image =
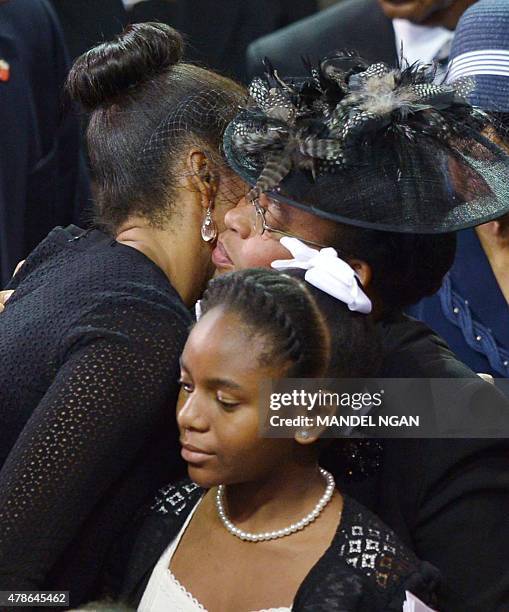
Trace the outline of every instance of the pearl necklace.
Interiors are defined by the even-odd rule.
[[[246,532],[236,527],[229,519],[224,508],[223,502],[225,485],[219,485],[217,490],[216,499],[216,507],[220,518],[226,529],[233,535],[243,540],[254,542],[276,539],[290,535],[304,528],[316,519],[330,501],[333,495],[335,487],[335,482],[333,476],[323,468],[319,468],[322,475],[325,478],[327,485],[324,493],[312,511],[299,521],[283,529],[268,532],[256,533],[252,533]]]

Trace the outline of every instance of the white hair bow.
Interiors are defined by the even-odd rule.
[[[350,310],[366,314],[370,313],[372,309],[372,304],[357,280],[359,277],[348,263],[338,257],[336,250],[330,247],[318,250],[311,248],[296,238],[284,237],[279,241],[292,255],[294,259],[273,261],[270,266],[281,271],[288,268],[298,268],[306,270],[305,281],[346,304]]]
[[[201,300],[198,300],[195,305],[195,314],[196,322],[197,320],[198,322],[202,315],[201,302]]]

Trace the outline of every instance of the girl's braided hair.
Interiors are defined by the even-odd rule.
[[[251,332],[267,337],[269,349],[260,357],[265,364],[281,365],[289,364],[285,376],[293,378],[346,377],[356,377],[373,376],[378,365],[380,352],[373,323],[370,317],[349,311],[345,305],[303,281],[304,272],[300,270],[289,270],[284,273],[266,269],[250,269],[223,275],[211,281],[201,302],[202,315],[213,308],[222,307],[238,314]]]

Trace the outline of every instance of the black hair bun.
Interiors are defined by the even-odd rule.
[[[67,83],[67,90],[72,99],[81,104],[86,110],[91,111],[100,106],[113,103],[129,90],[146,82],[166,71],[182,59],[184,44],[182,36],[174,29],[164,24],[154,22],[129,25],[120,36],[113,41],[100,44],[78,58],[71,69]]]

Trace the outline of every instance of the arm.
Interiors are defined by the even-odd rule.
[[[509,525],[507,519],[507,510],[509,506],[509,440],[472,439],[468,440],[423,440],[422,447],[425,479],[419,502],[413,533],[416,554],[437,566],[442,572],[445,587],[440,601],[442,609],[452,612],[475,612],[482,610],[496,611],[506,609],[509,604],[509,566],[507,559],[509,544]]]
[[[164,414],[176,399],[178,360],[186,332],[186,323],[176,313],[170,325],[168,308],[159,313],[141,311],[127,321],[129,311],[117,303],[115,322],[108,320],[108,313],[92,313],[72,329],[63,346],[62,364],[53,383],[31,416],[0,472],[0,590],[14,589],[36,590],[41,588],[49,572],[111,485],[133,466],[138,452],[161,422]]]
[[[0,292],[0,314],[4,310],[6,302],[7,302],[14,292],[14,290],[5,290]],[[17,265],[13,274],[13,276],[10,282],[11,287],[15,281],[14,277],[15,277],[17,273],[24,263],[25,260],[21,260]]]
[[[13,293],[13,291],[11,290],[7,290],[5,291],[0,291],[0,313],[4,310],[5,306],[6,303]]]

